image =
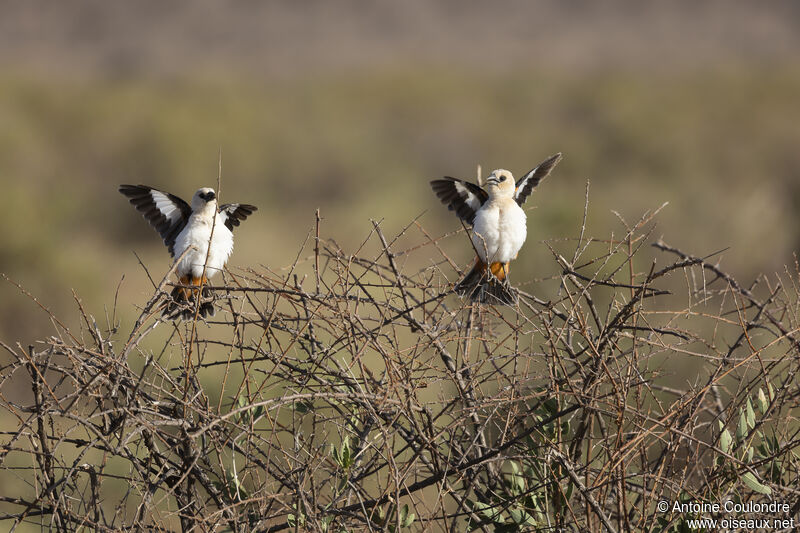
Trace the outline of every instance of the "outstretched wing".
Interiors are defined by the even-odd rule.
[[[443,204],[447,205],[449,209],[455,211],[456,215],[469,224],[473,224],[477,210],[481,207],[488,198],[488,193],[477,185],[466,181],[450,177],[430,181],[432,189]]]
[[[190,206],[182,199],[174,195],[166,193],[145,185],[121,185],[118,190],[129,199],[131,203],[159,233],[173,258],[175,240],[186,224],[192,212]]]
[[[544,161],[530,171],[517,182],[514,198],[520,206],[524,203],[533,190],[544,178],[548,176],[551,171],[561,159],[562,153],[557,153]]]
[[[232,231],[237,226],[257,209],[254,205],[233,203],[235,204],[224,204],[220,206],[219,211],[227,228]]]

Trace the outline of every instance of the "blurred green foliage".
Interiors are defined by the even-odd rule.
[[[255,203],[261,209],[237,230],[237,245],[230,265],[266,265],[274,269],[290,264],[313,224],[316,207],[323,213],[323,236],[355,248],[372,228],[368,219],[383,219],[387,231],[397,230],[426,210],[421,222],[433,235],[461,227],[431,194],[427,180],[446,174],[474,179],[479,164],[485,173],[503,167],[519,175],[558,150],[566,158],[529,202],[529,241],[511,273],[516,283],[553,274],[536,267],[549,252],[538,241],[576,236],[580,228],[586,181],[591,180],[588,235],[624,232],[612,209],[630,222],[666,201],[671,204],[659,217],[657,236],[700,256],[729,246],[724,265],[741,279],[783,268],[798,241],[800,191],[798,138],[800,71],[698,71],[649,77],[627,73],[522,72],[479,78],[467,72],[392,71],[269,82],[222,80],[67,82],[7,77],[0,80],[0,169],[4,202],[0,215],[0,271],[24,286],[57,314],[71,309],[73,288],[97,319],[113,308],[116,287],[125,275],[119,294],[126,321],[150,293],[150,284],[132,252],[136,252],[158,280],[170,262],[156,234],[115,190],[120,183],[146,183],[188,198],[198,186],[216,184],[220,154],[222,159],[222,200]],[[7,282],[0,290],[0,339],[25,343],[50,333],[47,317]],[[466,264],[472,253],[465,241],[451,240],[444,243],[456,261]]]

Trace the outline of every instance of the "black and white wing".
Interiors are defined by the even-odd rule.
[[[182,199],[174,195],[166,193],[145,185],[121,185],[118,190],[129,199],[131,203],[159,233],[173,258],[175,240],[186,224],[192,212],[190,206]]]
[[[220,206],[219,211],[227,228],[232,231],[237,226],[257,209],[254,205],[233,203],[235,204],[224,204]]]
[[[488,193],[477,185],[466,181],[450,177],[430,181],[432,189],[443,204],[447,205],[449,209],[454,211],[459,218],[472,225],[475,219],[476,213],[488,198]]]
[[[562,158],[562,153],[557,153],[541,163],[522,177],[517,183],[514,198],[520,206],[524,203],[533,190],[544,178],[548,176],[551,171]]]

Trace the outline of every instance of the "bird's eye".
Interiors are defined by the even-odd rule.
[[[506,176],[501,176],[499,179],[500,182],[502,182],[506,180]]]

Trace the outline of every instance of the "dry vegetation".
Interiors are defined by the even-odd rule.
[[[2,345],[10,355],[0,385],[2,407],[19,425],[3,434],[0,461],[3,476],[16,476],[17,493],[0,496],[0,518],[10,527],[33,523],[59,531],[141,529],[164,531],[467,531],[680,531],[692,514],[657,511],[659,500],[789,502],[792,517],[800,507],[796,374],[800,366],[798,271],[744,288],[709,259],[693,257],[651,238],[653,214],[647,214],[615,239],[591,239],[583,229],[575,240],[548,243],[559,269],[557,297],[548,302],[522,291],[519,308],[473,307],[448,292],[459,270],[440,245],[445,239],[467,239],[461,232],[434,238],[415,220],[396,236],[385,236],[378,221],[361,247],[350,254],[312,230],[292,268],[279,274],[260,267],[229,273],[217,291],[225,306],[210,328],[201,322],[161,323],[157,320],[167,275],[127,336],[112,315],[105,329],[78,303],[84,327],[71,332],[54,316],[55,335],[31,347]],[[432,258],[427,269],[406,272],[405,263],[415,253]],[[675,381],[673,369],[688,365],[700,369],[692,382]],[[662,289],[670,277],[684,280],[679,295]],[[153,331],[171,331],[165,343],[153,343]]]

